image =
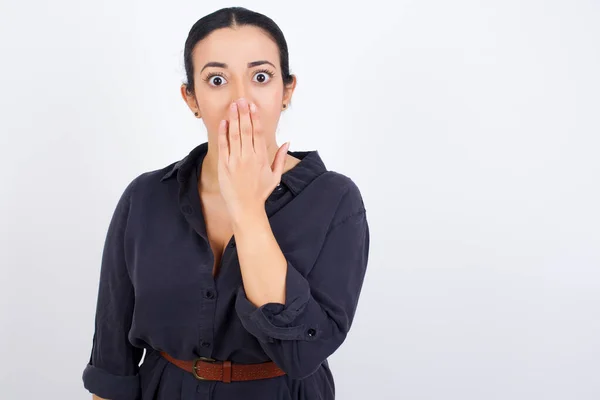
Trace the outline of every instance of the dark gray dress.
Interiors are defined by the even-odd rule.
[[[234,237],[229,242],[216,277],[212,275],[214,256],[208,241],[197,185],[208,143],[204,142],[192,150],[185,158],[162,169],[143,173],[131,181],[120,198],[109,226],[103,251],[92,349],[89,362],[83,373],[83,386],[100,397],[113,400],[159,400],[334,399],[335,387],[327,359],[343,342],[351,326],[365,275],[369,249],[369,231],[364,204],[359,189],[350,178],[326,168],[317,151],[287,152],[302,161],[282,175],[281,182],[264,204],[274,235],[288,262],[285,304],[269,303],[257,309],[245,296]],[[191,374],[170,363],[159,354],[160,349],[179,359],[190,360],[201,356],[241,363],[257,363],[272,360],[287,373],[283,376],[263,380],[228,383],[198,380]]]

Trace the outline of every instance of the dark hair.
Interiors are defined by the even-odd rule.
[[[223,8],[205,16],[198,20],[191,28],[185,43],[184,54],[184,61],[187,79],[186,89],[189,94],[194,95],[194,71],[192,57],[192,53],[196,44],[215,30],[229,27],[234,28],[239,26],[250,25],[262,28],[276,43],[279,49],[281,71],[284,86],[292,83],[293,78],[289,71],[289,59],[287,43],[282,32],[278,26],[273,20],[262,14],[247,9],[242,7],[231,7],[229,8]]]

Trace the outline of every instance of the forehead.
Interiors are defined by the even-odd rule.
[[[242,67],[245,69],[248,62],[259,60],[268,60],[279,66],[279,50],[276,44],[266,32],[259,28],[254,26],[243,26],[235,28],[224,28],[216,30],[202,40],[195,46],[193,56],[195,65],[200,67],[207,62],[212,61],[223,62],[229,64],[231,68]]]

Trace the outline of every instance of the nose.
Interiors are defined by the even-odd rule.
[[[246,83],[239,79],[237,83],[234,87],[234,89],[232,93],[233,99],[232,97],[231,102],[233,102],[237,101],[241,98],[245,98],[249,103],[251,101],[250,100],[248,96],[249,94],[246,85]]]

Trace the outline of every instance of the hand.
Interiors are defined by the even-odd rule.
[[[258,112],[254,103],[250,106],[245,99],[241,98],[230,105],[229,120],[222,120],[219,126],[218,139],[218,178],[221,192],[231,217],[234,222],[244,217],[246,213],[264,212],[265,201],[280,181],[285,163],[289,142],[286,143],[277,150],[273,163],[271,164]]]

